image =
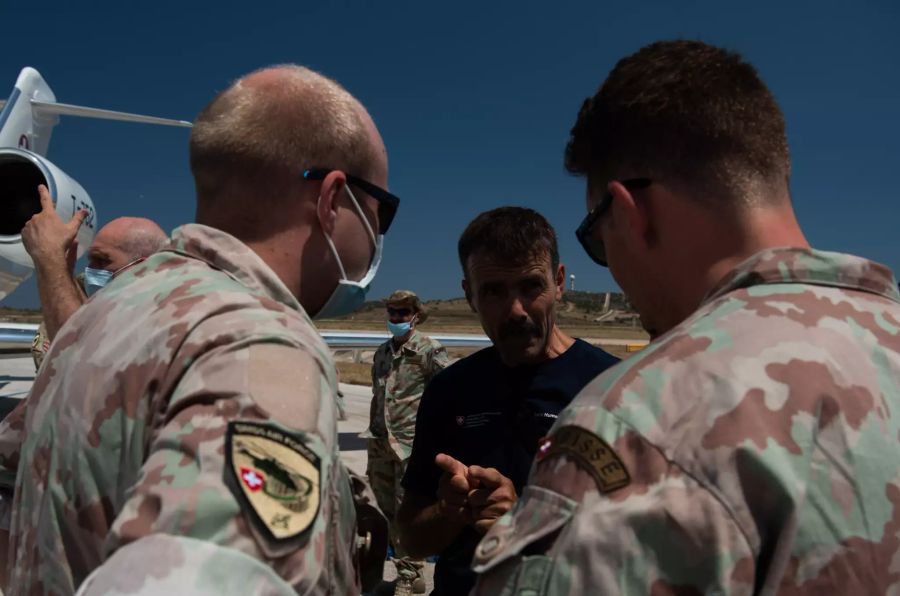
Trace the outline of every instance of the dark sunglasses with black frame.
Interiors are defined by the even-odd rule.
[[[576,237],[590,258],[596,263],[604,267],[608,267],[604,244],[593,232],[593,227],[606,210],[610,207],[612,200],[611,193],[606,193],[595,207],[590,210],[576,230]],[[652,184],[652,180],[648,178],[635,178],[620,181],[621,184],[630,190],[645,188]]]
[[[363,179],[345,173],[348,184],[358,187],[378,202],[378,213],[379,227],[378,234],[382,235],[386,234],[398,210],[400,199],[384,189]],[[322,180],[335,169],[314,168],[303,171],[303,178],[307,180]]]

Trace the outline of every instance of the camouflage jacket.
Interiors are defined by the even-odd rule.
[[[541,445],[526,489],[512,512],[498,521],[477,547],[473,566],[481,575],[476,594],[712,594],[882,594],[900,591],[900,295],[889,269],[850,255],[787,248],[761,251],[723,279],[693,315],[638,354],[591,382],[563,413]]]
[[[83,594],[182,593],[360,593],[355,563],[355,515],[347,470],[340,463],[335,419],[336,379],[331,354],[296,299],[257,255],[230,235],[201,225],[187,225],[175,230],[172,249],[157,254],[113,279],[66,323],[55,340],[24,405],[24,439],[18,459],[9,562],[10,594],[72,594],[78,586]],[[16,458],[6,455],[3,464],[16,465]]]
[[[440,371],[449,366],[449,358],[445,349],[436,341],[416,330],[398,351],[394,351],[392,340],[388,340],[378,348],[373,359],[372,376],[373,398],[371,404],[369,429],[362,435],[371,438],[388,438],[393,450],[401,461],[407,459],[411,453],[416,423],[416,417],[421,397],[428,382]]]

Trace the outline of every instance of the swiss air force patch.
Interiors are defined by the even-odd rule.
[[[229,422],[226,440],[226,476],[230,476],[228,484],[241,506],[259,532],[278,543],[298,537],[311,527],[316,518],[320,504],[321,463],[319,458],[295,437],[269,424],[256,422]]]

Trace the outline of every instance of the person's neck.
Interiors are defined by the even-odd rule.
[[[685,238],[681,245],[685,247],[693,246],[694,250],[671,251],[679,261],[667,265],[665,269],[672,272],[674,277],[664,282],[669,289],[671,298],[677,309],[677,320],[671,326],[676,325],[696,310],[708,294],[731,272],[739,265],[762,250],[784,247],[809,248],[809,244],[800,228],[792,209],[788,205],[783,208],[757,209],[737,223],[726,225],[709,222],[702,234],[697,234],[697,228],[683,228],[693,236],[693,240]],[[698,243],[696,236],[703,238]]]
[[[304,243],[295,230],[286,230],[265,239],[244,241],[247,246],[256,253],[279,278],[293,295],[298,298],[302,296],[301,277],[301,267],[297,264],[303,262],[303,249]]]
[[[547,360],[558,357],[567,351],[574,343],[575,339],[564,332],[554,323],[545,351]]]
[[[407,343],[412,336],[416,329],[412,328],[407,333],[401,336],[392,338],[393,347],[395,351],[399,349],[406,343]]]
[[[311,216],[308,209],[301,209],[302,205],[298,203],[293,211],[280,210],[276,221],[272,213],[262,212],[255,214],[247,214],[245,209],[237,209],[234,205],[245,203],[233,198],[221,201],[221,208],[215,209],[209,206],[197,205],[196,222],[227,232],[242,242],[260,257],[304,307],[309,311],[308,299],[304,296],[301,284],[301,270],[304,264],[304,253],[314,227],[297,222],[308,221]],[[309,288],[311,294],[317,294],[314,288]]]

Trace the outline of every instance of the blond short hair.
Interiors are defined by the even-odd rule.
[[[268,195],[282,191],[292,182],[299,179],[305,169],[316,167],[340,169],[361,177],[368,177],[377,162],[377,154],[362,119],[363,107],[354,97],[336,82],[303,66],[279,65],[256,71],[240,79],[210,102],[197,117],[190,138],[190,162],[200,202],[216,199],[236,186],[242,190],[253,189],[261,201]],[[249,78],[268,72],[281,71],[269,81],[248,83]]]

